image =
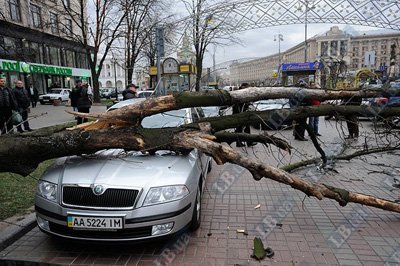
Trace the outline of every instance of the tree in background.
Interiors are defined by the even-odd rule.
[[[238,42],[237,38],[233,37],[234,30],[227,30],[228,23],[224,20],[223,16],[219,16],[218,12],[221,12],[222,8],[214,8],[209,4],[209,0],[192,0],[190,1],[182,0],[189,14],[190,22],[191,39],[195,50],[196,62],[196,67],[197,69],[195,90],[199,92],[201,82],[204,56],[210,44],[218,46],[226,45],[233,42]]]
[[[72,24],[68,25],[67,20],[59,22],[63,26],[62,30],[74,40],[80,43],[85,48],[85,52],[91,72],[92,78],[92,84],[95,102],[100,102],[99,83],[99,78],[103,65],[104,61],[114,44],[122,35],[121,30],[128,12],[135,1],[117,0],[95,0],[91,1],[83,0],[65,1],[61,0],[53,5],[58,5],[61,3],[63,15],[71,19]],[[70,27],[77,27],[80,31],[73,31]]]

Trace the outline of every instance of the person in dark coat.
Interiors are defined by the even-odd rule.
[[[0,126],[1,134],[5,134],[8,132],[12,131],[13,126],[11,121],[12,113],[13,110],[16,111],[18,110],[18,106],[15,98],[10,88],[5,87],[5,79],[1,77],[0,78]]]
[[[346,115],[345,118],[347,124],[349,135],[344,138],[349,139],[357,138],[359,137],[359,133],[358,116],[354,114],[348,114],[350,115]],[[344,105],[353,105],[357,106],[361,105],[362,101],[362,98],[360,97],[353,97],[345,101]]]
[[[92,94],[90,90],[86,86],[82,86],[82,82],[81,80],[77,80],[75,81],[76,85],[75,88],[71,91],[70,95],[71,101],[71,106],[76,106],[78,112],[84,113],[88,113],[90,112],[90,108],[92,104]],[[78,117],[77,120],[77,124],[80,124],[88,121],[87,118]]]
[[[15,87],[13,91],[13,93],[18,105],[18,110],[22,117],[24,129],[27,131],[32,131],[32,130],[29,125],[28,117],[29,109],[31,103],[29,94],[27,90],[23,87],[23,82],[19,80],[18,80],[16,81],[15,82]],[[21,124],[17,126],[17,131],[21,133],[25,131],[23,129]]]
[[[295,120],[295,124],[293,134],[296,140],[305,141],[309,140],[304,137],[305,133],[307,121],[307,117],[303,117],[305,118],[296,118]],[[306,106],[310,105],[310,101],[303,98],[301,94],[295,96],[289,100],[291,107]],[[303,81],[296,85],[299,87],[305,87],[305,83]]]
[[[123,100],[131,99],[133,98],[137,98],[137,88],[135,84],[129,84],[126,89],[122,92],[123,98]]]
[[[32,86],[34,85],[30,84],[30,86],[28,90],[29,95],[32,107],[32,108],[36,107],[38,99],[39,94],[37,89]]]
[[[248,103],[244,103],[242,104],[234,104],[232,107],[232,114],[236,114],[247,111],[249,107],[250,104]],[[250,134],[250,126],[248,125],[246,126],[240,126],[235,129],[235,133],[246,133]],[[248,83],[244,83],[237,89],[244,89],[249,87],[249,85]],[[242,142],[237,140],[236,145],[238,147],[242,147],[246,145]],[[256,144],[252,142],[247,142],[247,146],[252,146]]]

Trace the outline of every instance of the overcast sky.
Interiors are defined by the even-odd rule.
[[[216,47],[216,64],[222,63],[230,60],[253,57],[261,57],[278,53],[279,46],[278,41],[274,41],[274,35],[283,34],[283,40],[280,44],[282,52],[304,41],[305,36],[304,25],[290,25],[259,29],[252,30],[240,33],[239,36],[242,41],[242,45],[235,45],[224,47]],[[322,34],[329,30],[333,26],[339,26],[340,29],[349,33],[358,32],[375,33],[376,35],[377,28],[370,27],[346,25],[328,24],[308,24],[308,39],[318,34]],[[212,67],[212,55],[214,48],[210,47],[204,62],[206,67]]]
[[[233,45],[221,47],[216,47],[216,51],[215,55],[216,61],[216,65],[232,60],[237,59],[268,56],[277,53],[279,45],[277,41],[274,41],[274,35],[283,34],[283,40],[280,44],[282,52],[304,41],[305,35],[304,24],[293,25],[278,26],[267,28],[250,30],[237,34],[242,42],[242,45]],[[351,34],[354,32],[371,32],[379,30],[378,28],[351,25],[323,24],[310,24],[309,22],[307,36],[310,38],[318,34],[322,34],[329,30],[333,26],[339,26],[339,28]],[[181,1],[174,1],[173,7],[174,13],[184,17],[188,14]],[[212,67],[213,64],[212,55],[214,51],[214,46],[209,46],[204,61],[204,67]],[[217,2],[221,0],[211,0],[209,1]]]

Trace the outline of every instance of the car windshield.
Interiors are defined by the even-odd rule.
[[[186,121],[186,112],[185,108],[180,110],[176,110],[163,113],[157,114],[144,118],[142,122],[142,126],[145,128],[149,128],[170,127],[176,127],[181,125],[185,123]]]
[[[60,89],[53,89],[52,88],[51,93],[57,94],[60,94],[62,90]]]

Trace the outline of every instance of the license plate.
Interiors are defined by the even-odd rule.
[[[73,216],[69,216],[68,215],[67,220],[68,227],[73,228],[90,229],[103,230],[118,229],[122,229],[123,227],[123,219],[120,217],[89,217]]]

